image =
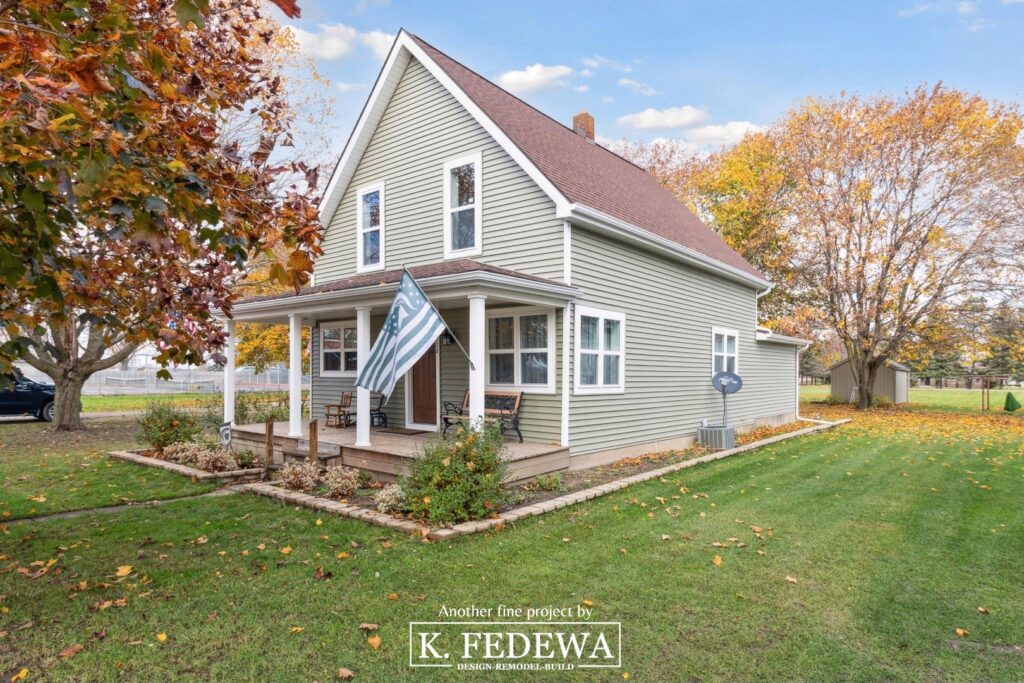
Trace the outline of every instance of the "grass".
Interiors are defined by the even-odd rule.
[[[47,424],[39,422],[0,423],[0,522],[64,511],[84,509],[148,500],[173,498],[212,490],[213,484],[195,484],[180,475],[109,459],[105,453],[110,450],[138,447],[135,422],[126,420],[97,420],[89,423],[89,430],[77,433],[54,433]]]
[[[968,412],[981,412],[981,391],[977,389],[939,389],[924,387],[912,387],[909,392],[910,404],[900,407],[905,410],[918,411],[935,411],[959,413]],[[801,387],[801,400],[806,401],[820,401],[830,398],[830,385],[806,385]],[[1002,413],[1007,390],[994,390],[990,394],[993,412]],[[1024,388],[1019,389],[1010,389],[1020,401],[1024,402]]]
[[[494,532],[432,545],[363,524],[246,495],[189,500],[117,514],[11,525],[0,539],[0,590],[9,613],[0,615],[0,672],[30,671],[29,681],[216,680],[333,681],[344,666],[359,680],[476,680],[461,673],[407,668],[409,620],[435,620],[441,607],[570,606],[593,600],[594,619],[623,622],[623,670],[504,676],[510,680],[622,680],[624,671],[634,680],[1024,680],[1024,592],[1019,590],[1019,559],[1024,553],[1020,492],[1024,479],[1024,423],[1015,418],[874,411],[837,430],[792,440],[635,487]],[[358,626],[378,623],[382,646],[375,652]],[[850,414],[845,408],[814,408],[806,411],[829,417]],[[32,580],[16,568],[33,571],[56,559],[46,574]],[[66,660],[58,652],[76,643],[85,649]],[[334,575],[326,582],[313,576],[320,566]],[[117,578],[117,568],[130,565],[129,576]],[[124,607],[102,605],[126,597]]]
[[[167,403],[179,407],[193,407],[203,400],[217,395],[206,393],[180,393],[178,394],[141,394],[119,395],[82,395],[83,413],[98,412],[111,412],[143,410],[151,402]]]

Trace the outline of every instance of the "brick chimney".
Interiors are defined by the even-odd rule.
[[[594,117],[584,110],[573,117],[573,130],[577,133],[585,137],[589,140],[593,141],[595,136],[595,121]]]

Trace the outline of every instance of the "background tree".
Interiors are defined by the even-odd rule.
[[[2,350],[5,364],[19,354],[57,384],[57,429],[80,429],[79,400],[82,385],[91,373],[117,364],[139,341],[156,340],[160,363],[201,363],[208,352],[220,349],[225,337],[213,314],[218,309],[230,312],[234,285],[252,259],[265,258],[272,279],[294,288],[306,282],[321,237],[315,202],[316,170],[301,163],[280,163],[270,158],[277,145],[289,144],[293,117],[273,62],[260,59],[259,52],[280,30],[265,16],[260,0],[126,0],[103,2],[32,0],[0,3],[0,98],[5,106],[0,129],[0,273],[5,285],[0,296],[0,317],[7,340]],[[231,117],[242,111],[259,121],[258,136],[247,140],[222,136]],[[282,0],[276,3],[295,15],[295,4]]]
[[[986,364],[989,374],[1008,375],[1013,379],[1019,381],[1024,379],[1024,308],[1012,305],[1009,301],[1003,301],[992,309],[991,314],[985,328],[985,338]]]
[[[979,293],[1018,286],[1020,277],[1009,274],[1019,267],[1024,186],[1013,181],[1020,178],[1024,155],[1018,142],[1023,122],[1016,108],[939,86],[914,90],[897,99],[881,96],[865,100],[849,96],[807,100],[770,132],[793,180],[791,228],[798,266],[814,275],[822,307],[845,348],[859,392],[858,407],[873,405],[872,387],[877,370],[888,359],[895,357],[934,311]]]

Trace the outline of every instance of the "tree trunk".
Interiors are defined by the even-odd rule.
[[[851,368],[854,380],[857,384],[857,410],[865,410],[873,407],[875,398],[873,392],[873,388],[879,362],[877,359],[869,359],[865,355],[858,357],[851,356]]]
[[[55,394],[55,404],[54,431],[72,431],[85,429],[81,419],[81,399],[84,380],[78,378],[65,375],[55,382],[56,389]]]

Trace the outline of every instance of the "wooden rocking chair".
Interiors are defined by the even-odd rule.
[[[351,392],[345,392],[340,395],[339,403],[325,405],[325,424],[329,427],[337,427],[344,428],[350,425],[350,421],[354,421],[354,415],[352,409],[352,402],[353,396]]]

